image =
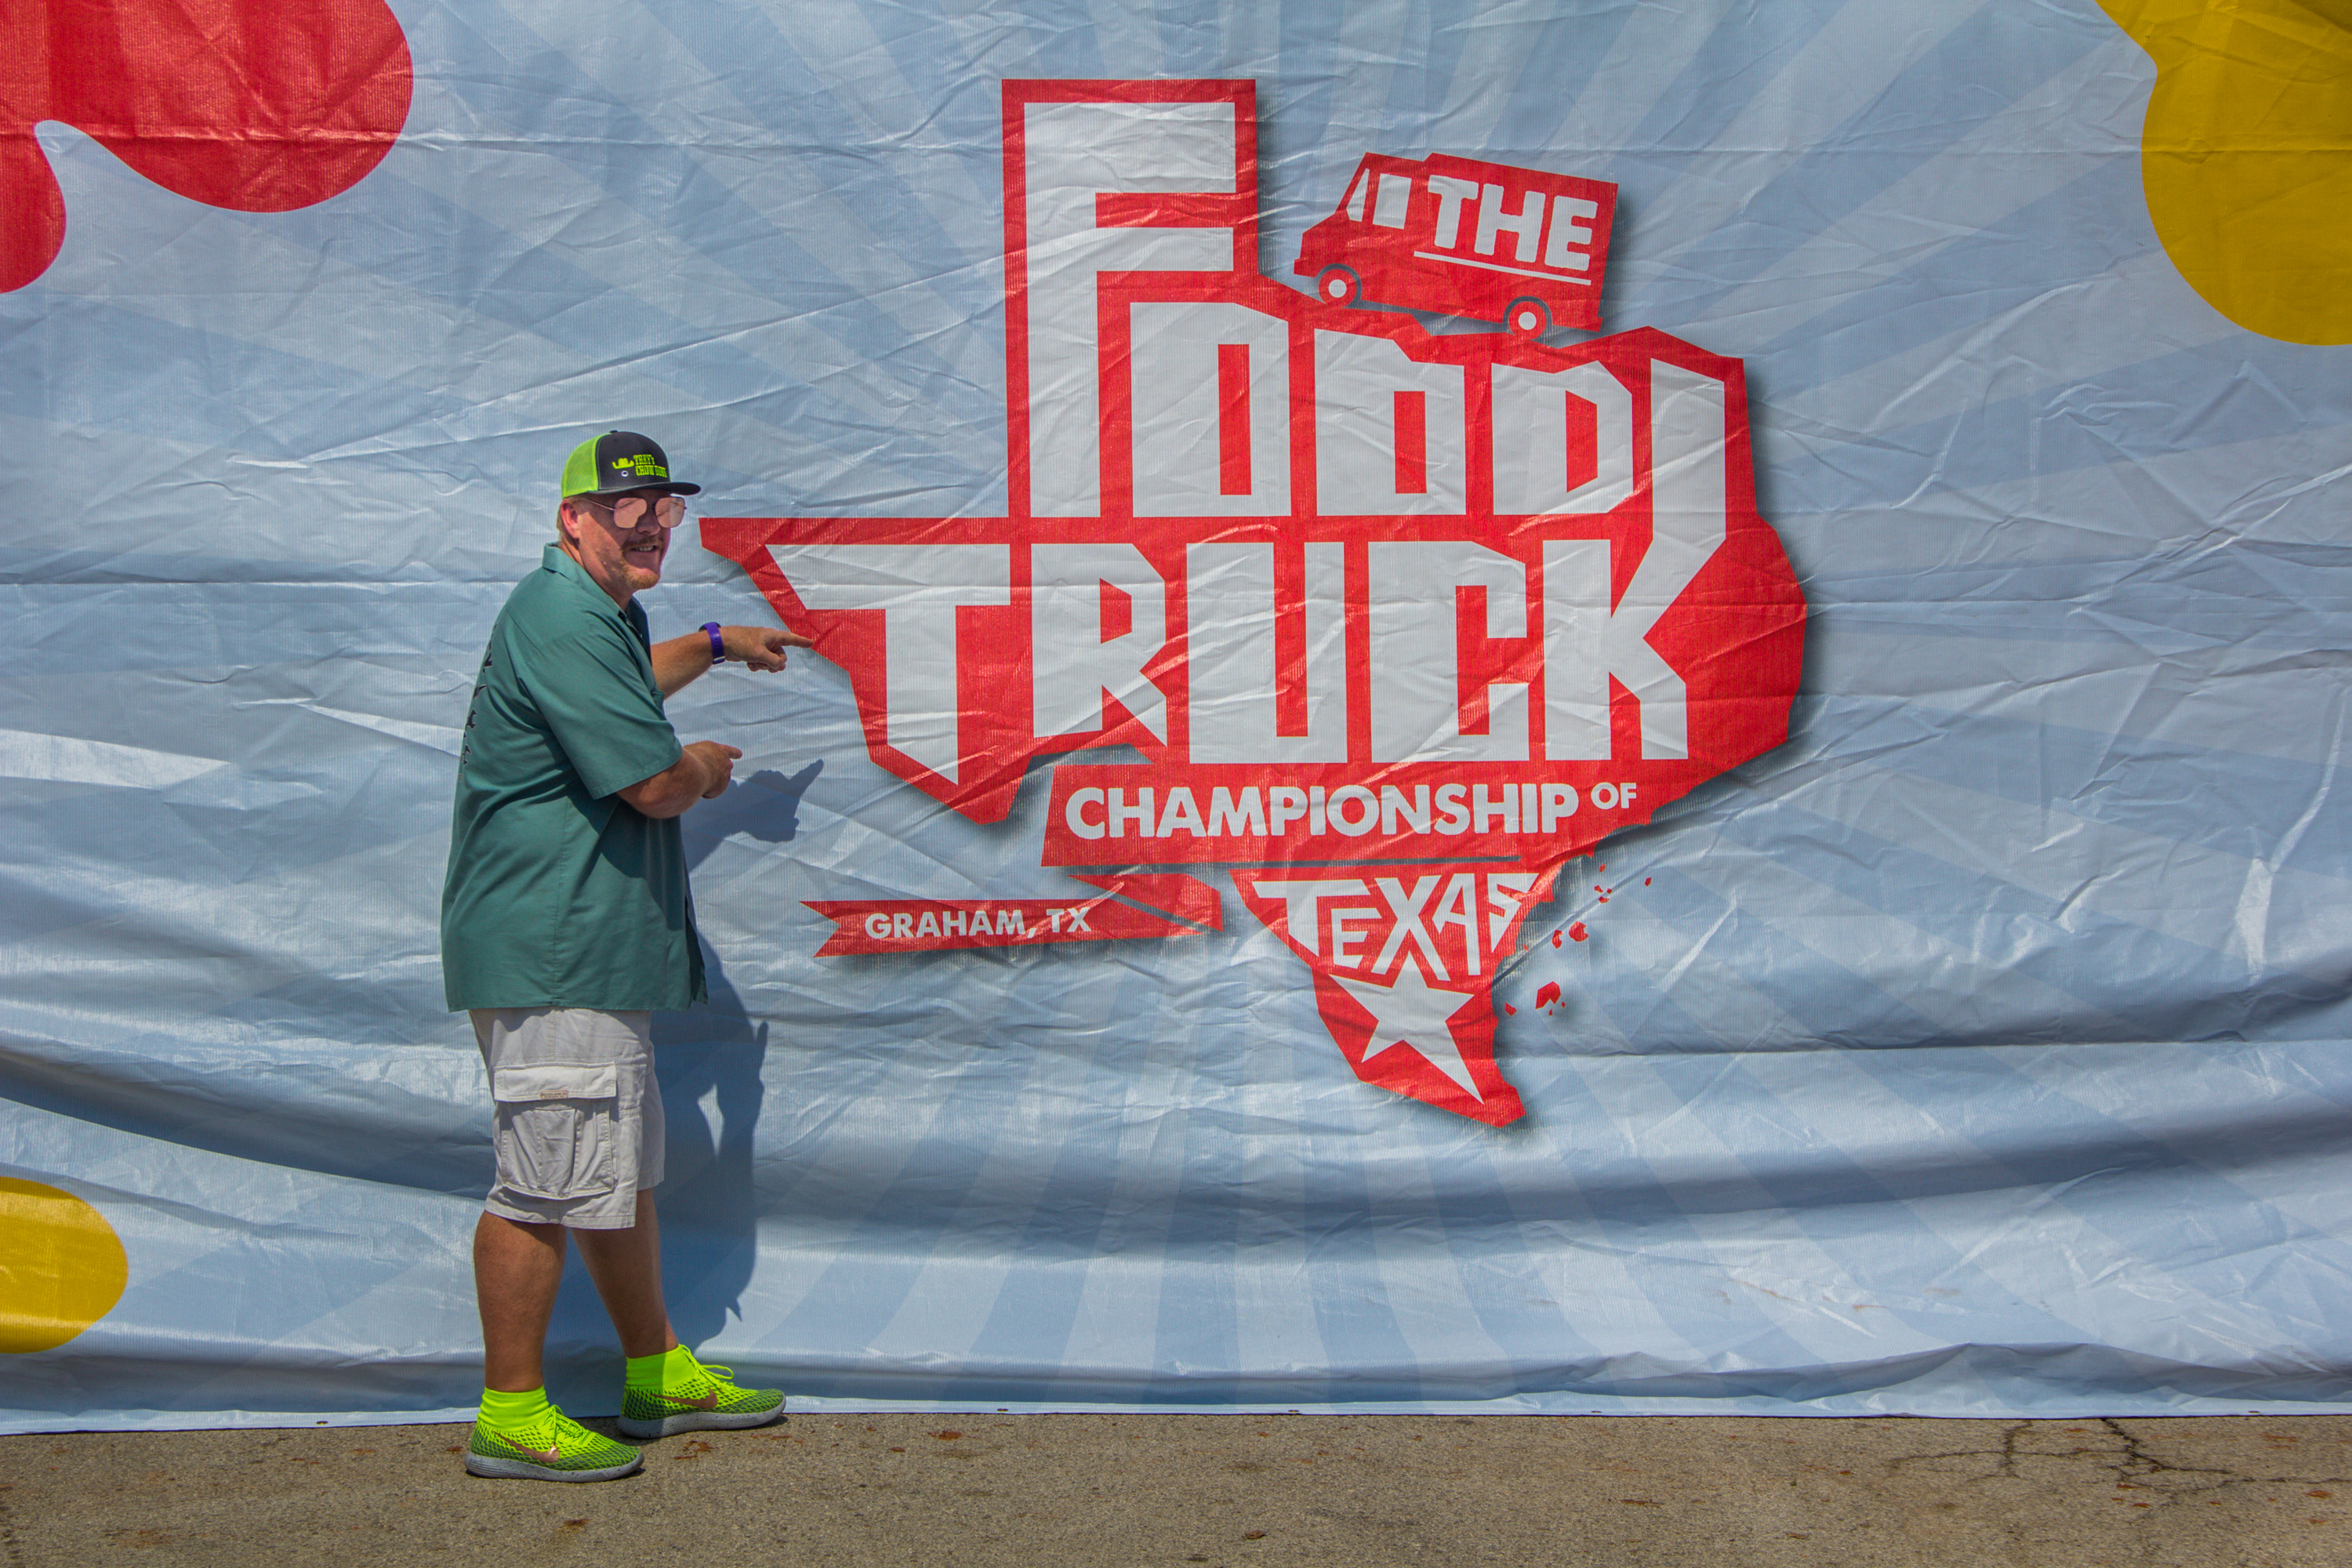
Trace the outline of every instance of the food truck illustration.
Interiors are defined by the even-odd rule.
[[[1515,335],[1533,337],[1554,325],[1598,329],[1599,299],[1617,190],[1612,184],[1440,154],[1416,161],[1371,153],[1362,158],[1340,207],[1306,232],[1293,272],[1316,279],[1316,295],[1327,304],[1345,305],[1362,300],[1502,322]]]

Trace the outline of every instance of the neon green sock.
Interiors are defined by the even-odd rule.
[[[667,1392],[689,1385],[700,1375],[700,1364],[686,1347],[680,1345],[653,1355],[626,1358],[624,1387],[655,1393]]]
[[[491,1431],[510,1431],[519,1430],[550,1413],[551,1409],[543,1386],[524,1392],[507,1392],[484,1388],[479,1421]]]

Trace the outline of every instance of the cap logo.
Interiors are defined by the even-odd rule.
[[[617,458],[613,460],[612,466],[616,472],[629,473],[636,477],[651,477],[662,479],[669,478],[667,468],[649,454],[635,454]]]

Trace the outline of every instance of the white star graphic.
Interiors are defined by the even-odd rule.
[[[1334,973],[1331,977],[1375,1017],[1365,1056],[1367,1061],[1399,1045],[1413,1051],[1482,1104],[1448,1021],[1476,1000],[1476,996],[1430,987],[1417,963],[1409,960],[1402,964],[1392,986],[1354,979]]]

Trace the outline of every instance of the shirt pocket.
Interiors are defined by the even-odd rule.
[[[588,1066],[541,1064],[499,1068],[492,1076],[497,1114],[498,1159],[503,1184],[519,1194],[562,1199],[610,1193],[618,1183],[616,1142],[618,1069],[614,1065]]]

